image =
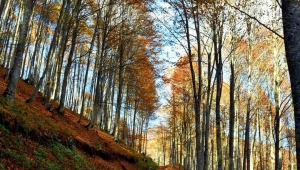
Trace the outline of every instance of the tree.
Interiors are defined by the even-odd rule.
[[[286,56],[290,77],[292,93],[293,103],[294,107],[295,127],[296,148],[297,160],[297,169],[300,170],[300,68],[299,64],[300,60],[300,31],[299,27],[300,23],[300,9],[298,0],[282,0],[282,15],[284,35],[285,48],[286,52]]]
[[[35,4],[35,0],[26,0],[25,2],[24,0],[25,9],[23,13],[23,20],[21,25],[20,34],[17,46],[16,53],[16,54],[12,68],[9,74],[9,76],[7,88],[4,93],[5,98],[9,101],[13,102],[14,100],[16,90],[21,68],[22,60],[25,47],[27,39],[27,35],[29,30],[29,26],[30,20],[33,10]]]
[[[35,91],[33,93],[30,97],[26,102],[29,103],[33,102],[35,99],[45,78],[47,73],[49,72],[50,66],[50,62],[52,58],[52,54],[53,54],[56,48],[57,41],[60,28],[61,24],[62,24],[61,20],[62,20],[65,13],[64,10],[64,8],[66,4],[66,0],[64,0],[60,11],[57,23],[57,25],[54,31],[53,37],[50,45],[48,53],[46,57],[46,65],[43,72],[42,71],[42,75],[36,85]]]
[[[73,60],[73,57],[75,49],[76,41],[77,39],[80,19],[79,16],[81,4],[82,3],[81,1],[83,0],[78,0],[76,3],[75,7],[73,10],[72,17],[75,21],[72,34],[71,47],[68,59],[67,64],[65,68],[64,77],[62,87],[60,100],[60,104],[58,110],[58,112],[62,115],[64,114],[64,110],[66,97],[66,92],[68,80],[68,78],[71,68]]]

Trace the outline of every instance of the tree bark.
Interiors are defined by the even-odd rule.
[[[194,103],[195,119],[195,123],[196,129],[195,127],[196,139],[196,169],[199,170],[201,169],[203,164],[202,165],[201,154],[201,139],[200,141],[201,133],[200,113],[200,98],[198,95],[198,90],[196,84],[196,80],[195,71],[193,67],[193,55],[191,49],[191,45],[189,27],[189,22],[188,13],[185,4],[186,3],[182,0],[181,1],[181,3],[183,7],[183,17],[185,17],[184,20],[185,31],[186,29],[185,35],[187,39],[187,47],[189,62],[190,69],[192,80],[193,95]]]
[[[64,115],[64,111],[66,95],[67,86],[68,82],[68,78],[71,68],[73,61],[73,56],[74,54],[77,37],[79,25],[79,20],[80,22],[79,15],[81,3],[81,0],[78,0],[76,4],[75,8],[72,15],[75,19],[75,25],[73,29],[72,38],[71,47],[68,59],[67,64],[65,68],[63,82],[61,91],[60,104],[58,108],[58,112],[60,115]]]
[[[57,27],[56,26],[52,41],[51,42],[47,56],[46,66],[42,74],[42,75],[37,84],[34,92],[26,102],[29,103],[33,102],[35,99],[39,90],[41,85],[42,85],[43,81],[46,76],[47,71],[48,73],[50,62],[51,56],[56,47],[58,33],[60,28],[62,16],[62,11],[64,10],[65,0],[64,0],[62,6],[62,7],[60,11],[60,15],[58,20]]]
[[[1,0],[0,7],[0,17],[1,17],[3,12],[6,0]],[[2,22],[2,24],[3,24],[3,23]]]
[[[91,55],[94,45],[95,39],[97,34],[98,24],[99,19],[97,19],[97,21],[93,36],[91,41],[90,48],[88,52],[87,66],[86,67],[85,75],[83,87],[82,96],[82,102],[81,106],[80,115],[78,122],[79,123],[81,122],[85,108],[85,104],[86,98],[85,94],[86,90],[86,86],[87,82],[89,69],[91,60],[90,57],[91,59]]]
[[[234,137],[235,131],[234,133],[235,119],[235,99],[234,95],[235,89],[235,62],[234,53],[231,57],[230,70],[231,75],[230,76],[230,108],[229,133],[229,170],[233,170],[234,168]]]
[[[275,124],[274,122],[275,128],[274,126],[275,132],[275,170],[281,170],[282,166],[281,154],[280,147],[281,142],[280,141],[280,126],[281,128],[280,121],[280,89],[279,70],[279,62],[278,55],[275,48],[274,49],[274,55],[275,59],[274,64],[273,86],[274,95],[275,103]],[[276,44],[276,40],[273,42]],[[277,45],[275,45],[276,48]]]
[[[289,72],[291,84],[293,102],[294,106],[295,130],[296,147],[297,167],[298,170],[300,169],[300,65],[300,52],[299,54],[300,48],[300,31],[299,27],[300,23],[300,15],[299,0],[282,0],[282,16],[283,20],[284,40],[285,44],[286,56]]]
[[[212,25],[213,34],[214,54],[216,66],[216,78],[217,82],[216,87],[216,131],[217,149],[218,169],[218,170],[222,170],[223,169],[222,150],[222,146],[221,128],[221,115],[220,104],[222,92],[222,68],[223,66],[221,53],[222,39],[222,33],[221,26],[219,29],[221,30],[217,30],[217,25],[216,21],[213,21],[213,27]]]
[[[124,62],[123,49],[123,45],[121,44],[119,48],[120,48],[119,61],[119,74],[118,72],[119,80],[118,90],[117,101],[116,112],[114,126],[114,140],[117,141],[119,140],[119,123],[121,110],[122,98],[123,84],[124,80],[123,76],[124,68]]]
[[[7,88],[4,93],[5,98],[9,101],[13,102],[14,100],[16,90],[18,81],[20,74],[20,70],[22,62],[22,59],[24,51],[27,38],[27,34],[29,30],[30,17],[31,17],[33,11],[34,3],[35,5],[35,0],[27,0],[25,3],[26,6],[23,15],[23,21],[21,25],[20,34],[17,46],[15,60],[14,58],[14,63],[12,67],[11,71],[9,75],[8,83]]]

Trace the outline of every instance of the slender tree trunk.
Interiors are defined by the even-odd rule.
[[[79,15],[81,3],[81,0],[78,0],[76,4],[75,8],[72,15],[75,19],[75,25],[73,29],[72,36],[71,48],[70,51],[66,67],[65,68],[63,82],[61,91],[60,104],[58,108],[58,113],[62,115],[64,115],[64,111],[66,95],[66,91],[68,82],[68,78],[71,68],[73,61],[73,57],[75,50],[76,43],[80,18],[79,20]]]
[[[22,61],[20,73],[20,77],[23,79],[24,79],[25,69],[25,68],[29,66],[26,66],[26,63],[28,59],[28,57],[30,54],[28,53],[30,53],[28,48],[25,48],[24,54],[25,52],[25,54]],[[26,46],[28,47],[30,43],[30,40],[28,40]],[[30,36],[30,31],[29,34]]]
[[[26,102],[29,103],[30,103],[34,101],[41,86],[43,81],[46,76],[46,74],[49,70],[49,68],[51,56],[56,47],[58,33],[60,28],[60,24],[62,17],[62,13],[64,9],[65,1],[65,0],[63,2],[63,4],[60,13],[59,20],[58,18],[57,28],[56,26],[52,41],[51,42],[47,56],[46,66],[42,74],[42,75],[37,84],[34,92]]]
[[[223,168],[222,152],[221,135],[221,120],[220,105],[222,90],[222,64],[221,47],[221,43],[219,39],[222,38],[220,33],[219,37],[217,36],[217,32],[221,32],[222,30],[217,31],[216,22],[214,22],[213,25],[213,35],[214,51],[216,66],[216,78],[217,82],[216,87],[216,132],[217,148],[218,168],[218,170],[222,170]]]
[[[18,47],[18,45],[16,41],[17,37],[22,38],[20,37],[19,37],[22,31],[25,31],[19,29],[22,28],[22,24],[20,22],[22,14],[23,13],[25,12],[23,7],[22,7],[19,9],[18,16],[16,23],[16,27],[12,36],[13,36],[12,40],[10,44],[10,49],[7,55],[6,51],[5,54],[7,57],[6,66],[4,67],[9,68],[8,71],[8,72],[5,78],[5,80],[6,82],[9,78],[12,67],[13,63],[14,65],[14,59],[16,59],[11,57],[16,54],[17,54],[17,51],[15,47],[14,49],[15,44],[17,44],[17,49]],[[25,39],[23,51],[22,55],[24,53],[25,45],[26,41]],[[24,1],[21,1],[20,6],[23,6]],[[11,9],[10,11],[10,15],[12,15]],[[14,26],[10,25],[12,29],[12,27]],[[28,31],[27,33],[26,31],[26,37],[27,35]],[[29,23],[29,18],[28,21]]]
[[[109,18],[112,7],[113,4],[109,2],[108,9],[106,14],[104,18],[105,20],[105,24],[103,28],[102,35],[101,37],[99,31],[97,31],[97,35],[96,35],[98,40],[97,45],[97,55],[100,57],[95,59],[98,66],[98,75],[97,79],[98,79],[97,83],[96,92],[97,97],[95,96],[96,99],[98,97],[97,101],[95,98],[94,104],[94,108],[99,112],[101,110],[99,109],[103,107],[102,99],[103,101],[103,83],[99,81],[101,81],[103,76],[103,65],[104,59],[106,56],[106,52],[105,52],[107,45],[107,38],[109,34],[108,30],[109,28],[110,22]],[[93,127],[95,122],[96,122],[96,119],[91,119],[91,120],[88,126],[86,127],[91,128]],[[97,112],[95,111],[93,111],[93,117],[96,118],[97,118]],[[101,11],[98,11],[98,15],[97,13],[98,18],[101,18]],[[100,87],[97,86],[102,86]]]
[[[280,147],[281,142],[280,141],[280,126],[281,128],[280,121],[280,89],[279,70],[279,56],[277,52],[277,43],[275,39],[274,42],[273,42],[275,46],[273,52],[274,50],[274,58],[275,56],[274,63],[274,68],[273,85],[275,104],[275,124],[274,122],[275,128],[274,126],[275,130],[275,170],[281,170],[282,166],[281,154]]]
[[[207,68],[208,82],[206,96],[206,104],[205,109],[206,119],[205,137],[205,141],[204,158],[204,170],[208,170],[209,164],[209,145],[210,127],[210,118],[211,104],[212,98],[211,96],[213,93],[211,89],[212,74],[211,59],[211,53],[209,53],[208,56],[208,62],[207,60],[208,66]]]
[[[24,51],[27,38],[27,34],[29,30],[29,26],[30,20],[33,10],[34,4],[35,4],[35,0],[27,0],[25,3],[25,10],[23,15],[23,19],[20,31],[20,34],[17,46],[16,53],[13,66],[9,75],[9,81],[7,87],[7,88],[4,93],[5,98],[9,101],[13,102],[14,100],[16,90],[18,81],[20,74],[20,70],[22,62],[22,59]]]
[[[136,117],[138,108],[137,108],[139,104],[139,100],[137,98],[135,101],[134,113],[133,117],[133,121],[132,136],[132,147],[134,151],[135,149],[135,144],[136,146],[135,142],[136,136],[135,132],[136,126]]]
[[[199,170],[202,168],[202,162],[201,157],[202,159],[201,146],[201,139],[200,141],[201,135],[201,131],[200,112],[200,98],[198,95],[198,90],[196,84],[196,80],[195,71],[193,67],[193,55],[191,49],[191,45],[189,27],[189,20],[187,10],[185,4],[186,3],[182,0],[181,1],[181,3],[183,7],[184,17],[184,22],[186,30],[185,35],[187,39],[187,43],[188,47],[187,46],[188,53],[189,63],[191,74],[192,79],[193,95],[194,103],[195,119],[195,123],[196,129],[195,127],[196,137],[196,165],[197,163],[196,169]]]
[[[198,80],[197,95],[198,101],[199,113],[196,113],[196,117],[199,117],[198,120],[199,126],[200,126],[200,106],[202,101],[201,97],[202,93],[202,84],[203,86],[202,79],[202,63],[201,48],[201,44],[200,25],[200,15],[199,10],[197,7],[197,10],[192,14],[194,14],[193,18],[196,32],[197,50],[198,50],[197,55],[198,73]],[[197,154],[197,156],[199,156],[197,163],[198,164],[199,164],[198,168],[201,169],[203,169],[205,165],[204,166],[205,160],[204,162],[205,157],[204,150],[204,143],[205,133],[206,132],[202,131],[202,139],[199,147],[198,148],[200,153]],[[205,120],[206,114],[203,113],[203,118],[202,122],[203,126],[203,131],[205,127]],[[199,2],[197,1],[195,2],[197,6],[199,5]],[[199,128],[198,132],[199,130],[200,132],[200,127]],[[189,29],[188,26],[187,29]]]
[[[252,72],[251,60],[252,60],[252,43],[250,39],[251,35],[251,28],[252,26],[250,22],[248,20],[247,25],[247,29],[249,38],[248,47],[248,56],[247,60],[248,64],[248,76],[247,99],[247,105],[246,118],[245,137],[244,153],[243,170],[250,170],[250,125],[251,103],[251,96],[252,80],[251,76]]]
[[[104,112],[105,117],[104,121],[105,125],[104,126],[104,130],[107,132],[109,132],[110,128],[110,124],[109,122],[111,121],[110,116],[111,114],[109,101],[112,95],[112,90],[114,89],[113,87],[113,83],[115,76],[114,76],[115,74],[110,67],[109,71],[108,82],[109,80],[108,85],[108,87],[106,91],[105,99]],[[112,61],[112,58],[111,59]]]
[[[90,48],[88,54],[87,64],[85,72],[85,76],[84,81],[82,95],[82,101],[80,115],[78,122],[79,123],[81,122],[83,115],[83,114],[85,110],[85,105],[86,97],[85,93],[86,91],[86,87],[88,76],[89,70],[91,59],[90,57],[93,49],[95,40],[97,33],[98,26],[99,22],[98,24],[99,19],[97,19],[96,28],[95,28],[91,43]]]
[[[105,95],[104,101],[105,101],[103,109],[104,119],[104,125],[103,127],[104,131],[109,132],[109,124],[108,126],[109,122],[110,115],[109,108],[109,99],[111,96],[112,83],[113,79],[112,71],[108,71],[108,84]]]
[[[235,58],[234,54],[231,55],[230,72],[230,108],[229,133],[229,165],[228,169],[231,170],[235,169],[234,168],[234,138],[235,130],[234,132],[235,122],[235,84]]]
[[[35,65],[36,61],[36,57],[37,53],[40,49],[42,38],[43,33],[43,29],[42,29],[44,25],[43,26],[43,22],[39,22],[37,30],[38,33],[34,48],[32,56],[29,67],[28,80],[29,84],[35,85],[34,81],[35,77],[34,72],[34,68],[36,64]]]
[[[97,120],[98,114],[99,113],[102,106],[101,105],[101,101],[100,96],[101,94],[100,81],[99,77],[101,76],[101,72],[99,68],[98,72],[96,88],[95,100],[94,101],[93,107],[93,111],[91,115],[91,119],[88,125],[87,124],[87,128],[93,128]]]
[[[11,0],[5,1],[7,0],[1,0],[1,7],[3,4],[3,8],[4,8],[5,3],[7,4],[5,10],[3,9],[2,8],[1,15],[0,14],[1,19],[1,29],[0,31],[2,32],[4,31],[4,27],[5,23],[4,25],[6,18],[7,20],[7,16],[9,9],[12,5],[11,3],[13,2]],[[21,6],[23,2],[21,2],[21,5],[19,6]],[[4,10],[4,14],[3,11],[3,10]],[[2,14],[3,12],[3,15]],[[18,22],[17,23],[18,25]]]
[[[1,17],[4,9],[6,0],[1,0],[0,5],[0,17]],[[3,23],[2,22],[2,24],[3,24]]]
[[[114,132],[114,140],[117,141],[119,140],[119,123],[121,110],[122,98],[123,84],[124,80],[123,75],[124,67],[123,62],[124,58],[123,53],[123,45],[120,45],[119,68],[119,75],[118,73],[119,81],[118,89],[117,102],[116,113],[115,117]]]
[[[259,166],[261,170],[265,169],[264,168],[263,149],[263,145],[264,141],[263,143],[262,138],[261,132],[262,134],[262,128],[264,127],[261,127],[262,123],[261,111],[259,109],[257,118],[258,120],[258,133],[260,134],[258,134],[260,146],[259,144],[259,164],[258,168]]]

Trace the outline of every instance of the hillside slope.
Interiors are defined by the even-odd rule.
[[[79,115],[65,108],[65,115],[62,117],[55,113],[49,112],[43,104],[44,100],[40,93],[34,102],[30,104],[24,103],[34,91],[33,87],[20,80],[18,86],[14,104],[10,103],[0,96],[0,169],[90,169],[113,170],[133,170],[154,169],[158,168],[151,159],[129,151],[126,146],[115,142],[112,136],[99,130],[98,128],[90,129],[84,128],[88,123],[88,119],[84,119],[81,123],[76,123]],[[6,85],[4,78],[6,70],[2,68],[0,70],[0,95],[4,92]]]

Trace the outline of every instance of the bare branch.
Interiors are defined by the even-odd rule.
[[[282,6],[278,0],[276,0],[277,4],[281,7],[279,8],[282,8]]]
[[[283,39],[284,39],[284,37],[269,27],[260,21],[255,17],[252,16],[238,8],[230,4],[226,1],[225,2],[225,3],[236,10],[237,10],[248,17],[254,20],[267,29],[279,37]]]

